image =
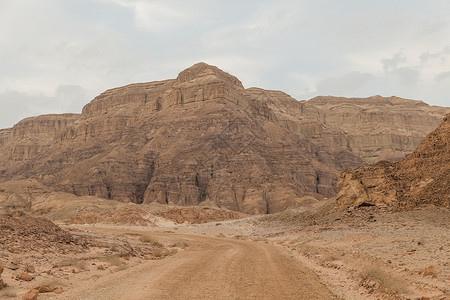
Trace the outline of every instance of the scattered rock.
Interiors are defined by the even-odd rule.
[[[7,268],[14,271],[18,269],[19,269],[19,267],[18,263],[14,261],[10,261],[8,265],[5,267]],[[1,241],[5,244],[8,242],[6,241]],[[7,235],[3,232],[1,233],[6,235],[5,236]]]
[[[24,271],[28,273],[35,273],[36,271],[34,266],[30,264],[26,264],[24,268]]]
[[[26,281],[32,281],[33,277],[30,275],[26,273],[23,272],[19,274],[16,277],[16,279]]]
[[[42,285],[40,286],[34,288],[34,289],[39,291],[39,293],[47,293],[54,292],[55,289],[47,285]]]
[[[431,266],[426,267],[422,273],[422,275],[423,277],[430,276],[434,278],[437,278],[437,273],[434,267],[435,266],[429,265]]]
[[[56,294],[62,294],[64,290],[60,287],[56,287],[58,288],[55,288],[53,292]]]
[[[34,289],[32,289],[22,296],[22,300],[36,300],[38,296],[39,292],[38,290]]]

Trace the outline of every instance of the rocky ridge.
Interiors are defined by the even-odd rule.
[[[411,208],[426,204],[432,204],[446,207],[450,207],[450,116],[448,113],[437,129],[428,135],[416,150],[397,163],[383,161],[376,164],[344,172],[340,177],[338,185],[339,191],[337,202],[342,207],[365,205],[373,205],[399,209]]]
[[[245,89],[237,78],[207,64],[199,63],[181,72],[176,79],[149,83],[135,84],[109,90],[98,96],[83,108],[82,114],[51,115],[25,119],[12,128],[0,131],[0,181],[34,178],[50,187],[77,195],[90,195],[127,202],[142,203],[156,202],[179,205],[204,205],[222,207],[247,213],[272,213],[316,199],[335,195],[337,177],[343,170],[382,158],[397,159],[415,147],[425,134],[435,127],[448,108],[431,107],[421,102],[396,98],[355,99],[320,97],[307,101],[297,101],[285,93],[254,88]],[[418,124],[415,130],[409,131],[411,124]],[[373,138],[366,139],[369,131]]]

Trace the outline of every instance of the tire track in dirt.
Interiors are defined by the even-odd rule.
[[[54,299],[188,299],[324,299],[337,299],[312,271],[303,266],[297,261],[281,250],[265,243],[241,240],[209,237],[184,234],[175,234],[176,239],[188,241],[192,245],[189,249],[179,253],[175,256],[155,261],[146,261],[136,267],[102,277],[81,286],[75,287]]]

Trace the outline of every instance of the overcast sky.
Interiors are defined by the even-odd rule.
[[[246,87],[282,90],[299,100],[308,99],[318,95],[361,97],[376,95],[401,97],[422,100],[432,105],[450,106],[450,1],[446,0],[338,0],[182,0],[0,0],[0,128],[11,127],[24,117],[41,114],[67,112],[80,112],[83,106],[106,89],[132,83],[175,78],[180,71],[200,61],[215,65],[239,78]]]

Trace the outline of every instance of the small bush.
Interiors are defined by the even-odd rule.
[[[13,298],[17,297],[16,291],[11,287],[7,287],[0,290],[0,296],[5,297]]]
[[[309,255],[314,255],[318,254],[318,252],[317,248],[308,244],[304,243],[303,243],[299,245],[300,252],[304,255],[311,254]]]
[[[61,261],[54,265],[54,267],[68,267],[70,266],[75,267],[81,270],[86,270],[87,268],[86,264],[83,260],[72,258],[68,258],[61,260]]]
[[[385,272],[379,267],[371,267],[364,270],[359,273],[359,277],[363,280],[373,280],[379,283],[381,287],[390,290],[394,291],[398,293],[404,293],[408,292],[407,284],[404,280],[395,277]]]
[[[320,259],[320,261],[322,264],[326,262],[332,262],[338,260],[338,259],[335,255],[329,254],[324,256]]]
[[[102,260],[108,263],[113,266],[118,266],[124,264],[120,257],[114,255],[110,255],[102,258]]]
[[[124,263],[125,264],[122,264],[116,267],[114,271],[117,272],[127,269],[129,267],[128,265]]]
[[[158,249],[156,250],[152,253],[154,257],[161,258],[169,255],[170,254],[169,252],[165,250]]]
[[[145,235],[144,235],[139,238],[140,242],[150,244],[153,246],[159,247],[163,247],[165,246],[161,243],[155,240],[149,236]]]
[[[66,282],[61,279],[56,277],[51,277],[53,278],[47,278],[40,282],[40,285],[47,285],[53,287],[58,287],[67,286]]]
[[[189,247],[189,244],[186,242],[182,241],[178,241],[174,243],[169,246],[169,247],[173,247],[184,248],[182,249]]]

